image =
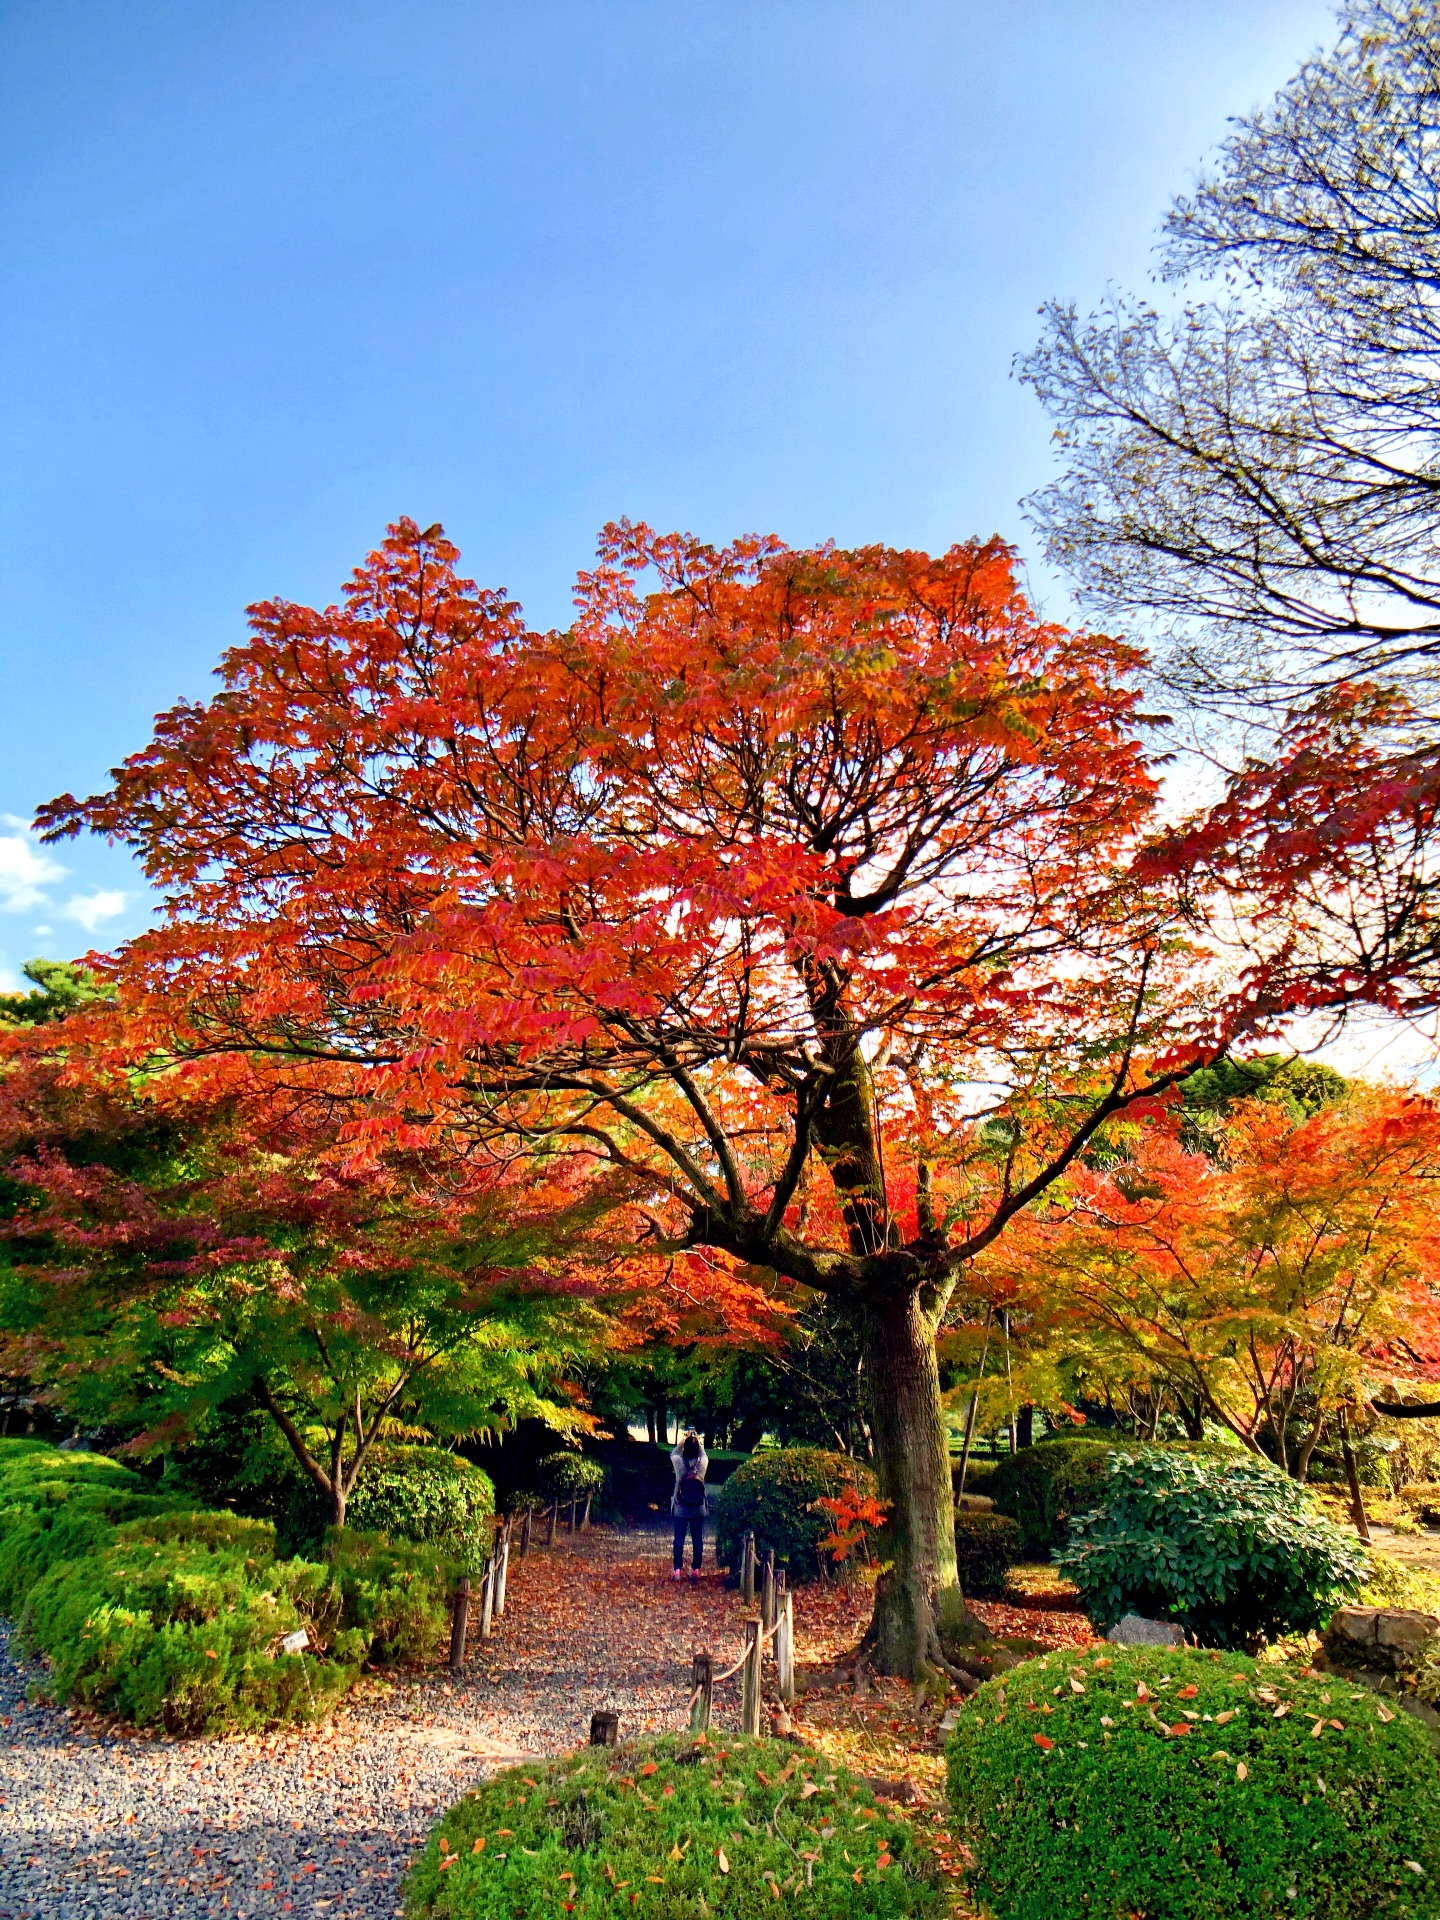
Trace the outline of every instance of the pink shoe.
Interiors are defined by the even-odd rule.
[[[682,1570],[677,1568],[672,1570],[672,1580],[678,1582],[683,1578]]]
[[[689,1579],[693,1582],[701,1578],[699,1569],[692,1567],[689,1572]]]

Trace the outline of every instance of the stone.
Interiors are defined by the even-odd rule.
[[[1152,1620],[1130,1612],[1110,1629],[1106,1636],[1108,1642],[1123,1646],[1161,1646],[1182,1647],[1186,1644],[1183,1630],[1173,1622]]]
[[[1377,1621],[1376,1634],[1377,1645],[1391,1653],[1397,1665],[1414,1665],[1440,1631],[1440,1619],[1417,1610],[1396,1609],[1382,1611]]]
[[[1331,1637],[1358,1647],[1372,1647],[1376,1644],[1379,1609],[1363,1607],[1348,1607],[1339,1609],[1332,1615],[1327,1633],[1327,1639]]]
[[[1440,1635],[1440,1618],[1417,1610],[1350,1607],[1338,1609],[1331,1619],[1324,1638],[1328,1657],[1343,1667],[1348,1661],[1394,1671],[1415,1669]]]
[[[957,1511],[986,1513],[994,1511],[994,1500],[987,1495],[966,1492],[958,1495],[956,1501]]]

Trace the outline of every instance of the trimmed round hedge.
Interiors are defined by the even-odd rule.
[[[997,1509],[1015,1519],[1022,1529],[1025,1555],[1044,1558],[1050,1548],[1065,1545],[1069,1518],[1096,1505],[1103,1495],[1110,1457],[1118,1448],[1135,1455],[1166,1453],[1237,1456],[1208,1442],[1141,1442],[1115,1432],[1102,1437],[1091,1435],[1047,1439],[1002,1459],[983,1483],[983,1491],[994,1500]]]
[[[1006,1573],[1022,1556],[1023,1536],[1019,1525],[1007,1515],[960,1509],[955,1514],[955,1536],[958,1578],[962,1593],[980,1598],[999,1598],[1004,1589]]]
[[[780,1910],[827,1920],[941,1920],[949,1907],[929,1856],[914,1845],[903,1818],[881,1807],[856,1779],[815,1752],[788,1743],[713,1736],[664,1738],[616,1749],[588,1748],[567,1759],[499,1774],[444,1815],[412,1870],[404,1892],[407,1920],[504,1920],[553,1913],[589,1920],[626,1914],[756,1920]]]
[[[744,1532],[754,1532],[757,1554],[771,1549],[792,1580],[814,1580],[820,1573],[820,1541],[835,1530],[833,1517],[818,1506],[820,1497],[837,1497],[847,1484],[873,1496],[877,1483],[869,1468],[849,1456],[814,1448],[794,1447],[757,1452],[735,1470],[721,1489],[716,1504],[716,1559],[734,1568],[739,1560]]]
[[[348,1504],[347,1521],[353,1527],[438,1546],[472,1571],[483,1562],[490,1545],[496,1493],[489,1475],[463,1458],[436,1446],[394,1449],[366,1470]]]
[[[1267,1920],[1282,1914],[1322,1920],[1432,1920],[1440,1913],[1440,1776],[1424,1728],[1365,1689],[1244,1656],[1187,1650],[1107,1648],[1103,1654],[1049,1654],[984,1685],[967,1707],[947,1747],[949,1790],[958,1834],[975,1857],[969,1892],[995,1920],[1103,1920],[1143,1913],[1167,1920]]]
[[[586,1453],[573,1453],[567,1449],[560,1453],[546,1453],[536,1467],[536,1491],[546,1503],[557,1500],[562,1505],[569,1500],[593,1500],[605,1485],[605,1471],[597,1459],[590,1459]]]
[[[272,1523],[194,1507],[173,1495],[157,1494],[139,1476],[102,1455],[60,1451],[40,1442],[0,1439],[0,1611],[17,1618],[17,1642],[49,1662],[47,1689],[58,1702],[74,1701],[177,1734],[217,1734],[310,1719],[327,1710],[357,1678],[361,1664],[423,1657],[434,1650],[447,1623],[449,1572],[432,1550],[346,1529],[330,1534],[324,1562],[281,1556]],[[313,1651],[303,1656],[284,1652],[283,1639],[303,1625]]]

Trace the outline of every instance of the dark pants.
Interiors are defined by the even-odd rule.
[[[673,1567],[678,1570],[683,1568],[685,1536],[688,1528],[692,1550],[692,1568],[699,1570],[702,1559],[704,1516],[703,1512],[693,1517],[673,1517]]]

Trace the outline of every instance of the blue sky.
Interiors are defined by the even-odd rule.
[[[35,804],[63,790],[91,791],[177,697],[203,697],[217,653],[242,633],[245,603],[273,595],[324,602],[397,514],[445,522],[475,576],[514,591],[537,623],[560,621],[599,524],[622,513],[721,539],[748,530],[934,547],[993,530],[1027,544],[1016,501],[1049,471],[1046,421],[1008,373],[1047,295],[1093,300],[1109,281],[1140,282],[1161,211],[1235,114],[1265,98],[1332,29],[1329,7],[1304,0],[726,0],[527,0],[525,5],[391,0],[0,0],[0,985],[32,954],[70,955],[137,929],[149,902],[125,856],[92,843],[39,850],[23,832]]]

